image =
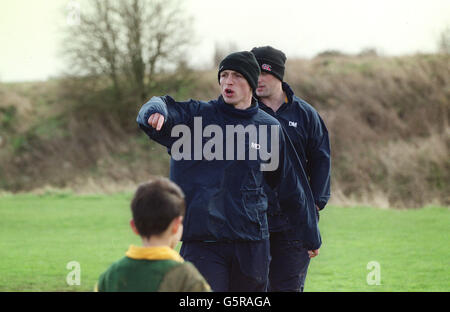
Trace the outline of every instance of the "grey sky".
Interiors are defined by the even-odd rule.
[[[197,66],[207,66],[211,64],[215,42],[225,44],[233,41],[240,50],[248,50],[255,46],[270,44],[284,51],[289,58],[300,57],[311,57],[325,49],[336,49],[354,54],[367,47],[373,47],[388,55],[396,55],[435,51],[440,33],[450,25],[450,1],[446,0],[319,0],[229,0],[225,1],[209,0],[184,0],[184,8],[193,15],[197,43],[190,51],[190,63]],[[0,81],[38,80],[58,75],[65,66],[57,53],[61,35],[59,30],[66,21],[65,9],[70,0],[15,0],[0,2]],[[82,9],[87,0],[71,0],[80,3]]]

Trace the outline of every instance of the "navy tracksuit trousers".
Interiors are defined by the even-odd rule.
[[[268,291],[273,292],[303,292],[307,271],[310,261],[307,249],[302,247],[301,243],[297,240],[291,240],[288,232],[272,232],[270,235],[270,248],[271,258],[269,274],[269,280]]]
[[[270,253],[269,240],[262,240],[260,241],[224,242],[183,242],[180,253],[184,259],[194,264],[199,271],[205,278],[214,292],[262,292],[267,291]]]
[[[287,231],[276,231],[270,232],[270,252],[271,258],[269,272],[269,278],[267,290],[271,292],[303,292],[304,290],[305,281],[310,260],[307,249],[303,247],[300,241],[292,239],[293,236],[288,229]],[[320,216],[319,212],[316,210],[316,219],[319,223]],[[272,219],[275,223],[281,219]]]

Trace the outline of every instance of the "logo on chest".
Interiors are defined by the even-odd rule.
[[[291,127],[295,127],[296,129],[297,125],[297,122],[291,121],[289,121],[288,125]]]

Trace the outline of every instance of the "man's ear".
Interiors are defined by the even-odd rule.
[[[130,226],[135,234],[138,235],[139,235],[139,233],[136,227],[135,223],[133,219],[131,219],[130,222]]]
[[[182,226],[183,217],[181,216],[180,216],[176,218],[172,221],[172,231],[171,229],[172,234],[176,234],[177,233],[180,226]]]

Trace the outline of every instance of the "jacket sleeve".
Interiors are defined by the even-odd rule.
[[[177,102],[169,96],[162,96],[160,97],[153,97],[146,103],[142,106],[138,114],[136,121],[141,129],[153,140],[169,148],[178,137],[171,137],[172,128],[177,125],[184,124],[188,124],[193,117],[198,113],[201,104],[197,101],[192,100],[184,102]],[[148,122],[149,117],[155,113],[159,113],[164,116],[164,124],[160,131],[158,131],[150,126]]]
[[[170,270],[164,277],[158,289],[159,292],[211,292],[210,286],[201,274],[195,267],[191,262],[185,262],[177,266]]]
[[[320,209],[323,209],[327,203],[330,197],[330,184],[331,166],[330,145],[328,131],[323,121],[317,112],[314,112],[309,130],[310,130],[307,151],[308,166],[307,171],[309,176],[311,188],[315,202]]]
[[[280,126],[279,162],[279,166],[277,170],[266,174],[266,180],[269,186],[277,190],[280,207],[282,212],[288,217],[290,228],[294,231],[296,239],[300,240],[305,248],[312,250],[320,248],[321,244],[321,238],[316,216],[316,210],[313,196],[306,174],[296,153],[293,145],[286,134],[284,134],[284,130]]]

